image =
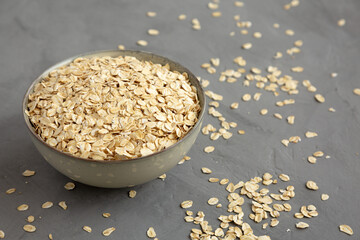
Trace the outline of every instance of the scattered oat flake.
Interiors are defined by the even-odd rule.
[[[301,138],[298,136],[292,136],[289,138],[289,142],[293,143],[297,143],[301,141]]]
[[[299,222],[297,223],[296,224],[296,228],[300,229],[304,229],[309,227],[309,224],[308,224],[304,222]]]
[[[225,179],[221,179],[219,183],[221,184],[219,185],[224,185],[228,183],[229,181],[229,179],[223,178]]]
[[[202,173],[207,174],[213,173],[211,172],[213,171],[208,168],[204,167],[201,169]]]
[[[201,26],[199,20],[197,18],[193,18],[192,21],[194,31],[195,30],[201,30]]]
[[[219,17],[223,14],[221,12],[217,11],[213,12],[212,11],[212,16],[215,17]]]
[[[333,78],[336,78],[338,75],[338,73],[334,72],[329,75]]]
[[[288,203],[284,203],[283,206],[284,206],[284,210],[288,212],[291,211],[292,208],[290,204]]]
[[[360,96],[360,88],[355,88],[353,91],[354,94]]]
[[[159,35],[159,30],[155,29],[148,29],[148,34],[154,36]]]
[[[324,103],[325,102],[325,98],[320,94],[316,94],[314,97],[316,100],[317,101],[320,103]]]
[[[313,181],[307,181],[306,186],[308,189],[313,190],[318,190],[319,188],[315,182]]]
[[[138,40],[137,43],[137,45],[142,46],[147,46],[148,44],[148,42],[144,40]]]
[[[105,236],[108,236],[117,229],[115,227],[111,227],[106,229],[101,233]]]
[[[251,100],[251,95],[249,94],[245,94],[242,96],[242,100],[246,102],[250,100]]]
[[[157,13],[152,11],[148,11],[147,14],[148,17],[154,17],[158,14]]]
[[[209,178],[209,180],[208,181],[212,183],[219,182],[219,179],[217,178]]]
[[[186,222],[193,222],[194,221],[194,217],[190,216],[185,216],[184,219]]]
[[[89,233],[93,232],[92,231],[92,228],[88,226],[83,226],[83,230]]]
[[[293,30],[289,29],[288,28],[285,32],[285,34],[289,36],[293,36],[295,33]]]
[[[274,23],[273,26],[275,28],[279,28],[281,26],[277,23]]]
[[[281,142],[284,146],[288,147],[289,143],[289,140],[285,139],[281,140]]]
[[[239,105],[239,103],[237,102],[232,103],[230,106],[232,109],[237,109]]]
[[[253,97],[253,98],[255,101],[259,101],[262,94],[260,93],[255,93]]]
[[[259,32],[254,32],[253,37],[257,38],[261,38],[262,36],[263,35]]]
[[[212,10],[218,9],[218,4],[213,2],[209,2],[208,4],[208,8]]]
[[[16,188],[11,188],[5,191],[7,192],[4,193],[8,194],[11,194],[15,192],[16,190]]]
[[[135,190],[130,190],[128,194],[129,197],[131,198],[135,198],[135,197],[137,193]]]
[[[247,50],[252,48],[252,43],[244,43],[242,46],[242,48]]]
[[[161,175],[158,177],[158,178],[162,180],[165,180],[167,175],[165,173]]]
[[[329,199],[329,195],[327,194],[322,194],[321,196],[321,200],[325,201]]]
[[[222,136],[225,140],[226,138],[226,140],[231,138],[232,137],[232,133],[230,132],[225,132]]]
[[[268,112],[268,110],[266,109],[261,109],[260,112],[261,115],[266,115]]]
[[[208,69],[207,67],[207,72],[210,74],[215,74],[216,73],[216,69],[213,67],[209,67]]]
[[[277,59],[278,59],[282,58],[283,54],[280,52],[276,52],[275,56],[272,58]]]
[[[217,107],[216,108],[220,106],[219,103],[220,102],[213,101],[209,103],[209,106]]]
[[[218,67],[220,64],[220,59],[218,58],[211,58],[210,61],[213,66]]]
[[[186,160],[182,159],[178,162],[178,165],[182,165],[185,161]]]
[[[119,46],[118,44],[118,49],[121,50],[125,50],[125,46],[120,44]]]
[[[23,226],[23,228],[26,232],[30,232],[31,233],[36,231],[36,227],[30,224],[27,224]]]
[[[201,30],[201,25],[194,25],[191,27],[195,30]]]
[[[155,238],[156,237],[156,233],[153,227],[149,227],[147,231],[147,236],[150,238]]]
[[[48,235],[49,239],[49,240],[53,240],[53,238],[52,234],[50,234]]]
[[[262,229],[266,229],[269,224],[268,223],[264,223],[262,226]]]
[[[291,68],[291,71],[296,72],[303,72],[304,68],[303,70],[303,67],[298,66],[296,67]]]
[[[349,235],[353,235],[353,231],[351,227],[348,225],[340,225],[339,228],[340,231],[345,233]]]
[[[308,156],[307,160],[308,160],[309,163],[315,164],[317,160],[314,156]]]
[[[66,190],[73,190],[75,188],[75,184],[73,182],[69,182],[65,184],[64,187]]]
[[[28,177],[35,175],[36,172],[31,170],[25,170],[22,174],[23,176]]]
[[[187,16],[185,14],[181,14],[178,16],[178,20],[185,20]]]
[[[209,153],[213,152],[215,149],[215,147],[213,146],[208,146],[204,148],[204,152]]]
[[[287,117],[287,120],[288,124],[293,125],[295,120],[295,116],[291,115]]]
[[[294,42],[294,46],[296,47],[300,47],[303,46],[303,41],[302,40],[298,40]]]
[[[243,130],[238,130],[238,134],[243,135],[245,134],[245,131]]]
[[[209,86],[210,82],[211,81],[206,80],[202,80],[201,83],[202,87],[206,88],[207,87]]]
[[[277,218],[272,218],[270,224],[271,227],[274,227],[278,225],[279,224],[279,220],[275,219]]]
[[[0,239],[1,239],[5,238],[5,234],[4,231],[0,230]]]
[[[209,205],[216,205],[218,202],[219,201],[218,198],[214,197],[213,197],[209,199],[208,202]]]
[[[35,219],[34,216],[31,215],[27,217],[26,220],[26,221],[30,223],[34,222]]]
[[[272,115],[276,118],[281,120],[282,119],[282,115],[279,113],[275,113]]]
[[[67,205],[65,201],[61,201],[57,204],[64,210],[67,210]]]
[[[105,218],[108,218],[112,215],[109,213],[104,213],[101,215]]]
[[[284,174],[280,174],[279,177],[282,181],[286,182],[290,180],[290,177],[288,175]]]
[[[295,7],[299,5],[300,1],[298,0],[292,0],[290,3],[291,7]]]
[[[192,216],[193,214],[193,212],[189,210],[187,210],[186,213],[188,216]]]
[[[53,205],[53,203],[48,201],[44,203],[43,202],[42,207],[43,209],[47,209],[52,207]]]
[[[235,1],[234,4],[236,7],[243,7],[244,6],[244,2],[239,1]]]
[[[291,4],[285,4],[283,7],[284,10],[289,10],[291,8]]]
[[[308,138],[312,138],[317,136],[319,135],[315,132],[307,131],[305,134],[306,137]]]
[[[324,153],[321,151],[317,151],[313,153],[313,156],[316,157],[323,157]]]
[[[344,19],[339,19],[341,20],[338,20],[337,24],[339,24],[337,25],[341,27],[344,26],[346,24],[346,20]]]
[[[181,207],[185,209],[188,208],[192,207],[193,203],[193,201],[189,200],[185,200],[187,201],[183,201],[181,204]]]
[[[246,182],[244,185],[245,189],[249,192],[251,192],[251,193],[256,191],[259,187],[259,185],[255,183],[248,181],[250,182]]]
[[[19,205],[17,208],[18,211],[24,211],[28,210],[29,206],[26,204],[21,204],[23,205]]]

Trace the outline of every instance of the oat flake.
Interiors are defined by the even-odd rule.
[[[155,238],[156,237],[156,233],[153,227],[149,227],[147,231],[147,236],[150,238]]]
[[[83,230],[89,233],[93,232],[92,231],[92,228],[88,226],[83,226]]]
[[[28,224],[27,224],[23,226],[23,228],[26,232],[30,232],[31,233],[36,231],[36,227],[32,225]]]
[[[340,231],[345,233],[349,235],[353,235],[353,231],[351,227],[348,225],[340,225],[339,228]]]
[[[185,200],[187,201],[183,201],[181,204],[181,207],[185,209],[188,208],[192,207],[193,203],[193,201],[189,200]]]
[[[108,236],[117,229],[115,227],[111,227],[106,229],[101,233],[105,236]]]

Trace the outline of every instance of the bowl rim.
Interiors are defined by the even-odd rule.
[[[38,76],[31,84],[27,89],[23,99],[22,107],[22,111],[26,126],[30,133],[39,141],[45,146],[51,150],[64,155],[68,157],[82,161],[104,164],[115,163],[130,162],[144,160],[144,159],[158,155],[175,147],[187,139],[193,133],[195,129],[199,127],[204,117],[205,110],[206,106],[206,99],[204,91],[197,77],[187,68],[177,62],[173,61],[166,57],[152,53],[153,52],[134,50],[120,50],[116,49],[114,50],[102,50],[92,51],[76,55],[65,59],[49,67]],[[169,63],[170,62],[183,68],[190,78],[194,79],[196,83],[195,84],[191,82],[191,84],[195,86],[197,90],[197,95],[199,99],[199,103],[201,108],[197,121],[193,127],[188,131],[186,135],[174,144],[166,148],[148,155],[134,158],[117,160],[98,160],[78,157],[73,155],[69,153],[63,152],[53,147],[48,144],[34,131],[34,127],[31,125],[30,120],[26,113],[27,106],[29,94],[33,91],[34,85],[40,81],[46,75],[51,71],[65,65],[70,63],[77,58],[81,57],[85,58],[106,53],[113,54],[118,52],[120,56],[127,56],[126,53],[144,54],[160,58]]]

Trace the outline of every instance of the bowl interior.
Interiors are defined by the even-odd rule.
[[[28,89],[24,97],[22,109],[25,122],[29,131],[33,135],[41,142],[49,148],[62,154],[64,154],[75,159],[78,159],[86,161],[105,163],[113,163],[127,161],[134,161],[158,154],[168,149],[176,147],[181,141],[186,141],[186,139],[191,133],[195,129],[199,127],[201,123],[204,116],[206,101],[205,97],[204,92],[200,83],[196,77],[189,70],[178,63],[171,60],[165,57],[161,56],[151,53],[142,51],[124,50],[109,50],[105,51],[99,51],[87,53],[75,56],[67,59],[56,64],[49,68],[38,77],[31,85]],[[68,153],[61,152],[61,151],[49,145],[35,132],[34,128],[25,112],[27,108],[29,94],[33,91],[34,86],[52,71],[60,67],[71,63],[75,59],[79,57],[89,58],[94,57],[104,57],[107,56],[113,57],[124,56],[131,56],[135,57],[140,60],[149,61],[163,65],[169,64],[171,71],[185,72],[188,74],[191,84],[196,87],[197,91],[197,95],[201,109],[199,114],[197,123],[193,127],[185,136],[176,143],[171,146],[167,148],[149,155],[141,157],[124,160],[99,161],[97,160],[82,158],[74,156]]]

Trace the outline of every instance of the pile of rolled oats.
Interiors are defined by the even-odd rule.
[[[240,181],[235,184],[226,178],[221,180],[217,178],[209,178],[209,182],[214,183],[219,182],[220,185],[227,185],[225,188],[228,193],[227,197],[228,203],[224,206],[227,206],[227,215],[221,215],[217,217],[220,223],[218,228],[214,229],[205,219],[205,215],[203,211],[198,211],[195,217],[193,211],[187,210],[184,219],[187,222],[191,222],[201,227],[199,228],[192,228],[190,235],[190,239],[208,239],[214,240],[221,239],[232,240],[237,239],[256,240],[254,239],[271,240],[270,236],[265,235],[261,236],[256,236],[253,231],[250,225],[244,218],[245,214],[243,210],[247,204],[243,196],[247,196],[251,201],[251,207],[252,213],[248,214],[250,219],[257,223],[266,222],[262,224],[262,229],[266,229],[269,223],[267,219],[271,218],[270,223],[270,227],[276,227],[279,223],[278,219],[281,212],[290,212],[292,209],[290,203],[283,203],[283,201],[288,201],[295,197],[294,186],[290,185],[283,189],[279,189],[280,194],[273,193],[267,188],[261,188],[261,184],[265,186],[278,183],[278,179],[274,179],[270,173],[264,173],[263,177],[255,177],[246,182]],[[223,205],[217,197],[210,197],[207,203],[212,206],[222,209]],[[187,200],[180,203],[181,208],[186,209],[190,208],[194,205],[192,200]],[[308,208],[311,212],[305,216],[308,217],[317,216],[318,214],[314,205],[309,205]],[[285,174],[280,174],[279,177],[284,183],[290,181],[290,177]],[[205,174],[210,174],[213,172],[204,166],[201,171]],[[275,203],[275,201],[281,201],[281,203]]]
[[[146,61],[141,61],[134,57],[127,56],[114,58],[110,57],[76,58],[70,65],[60,67],[52,72],[35,85],[34,90],[29,96],[28,108],[26,112],[37,133],[47,144],[60,150],[78,157],[100,160],[108,160],[127,159],[145,156],[169,147],[184,137],[197,121],[200,107],[196,89],[190,82],[187,73],[172,72],[168,64],[163,66]]]

